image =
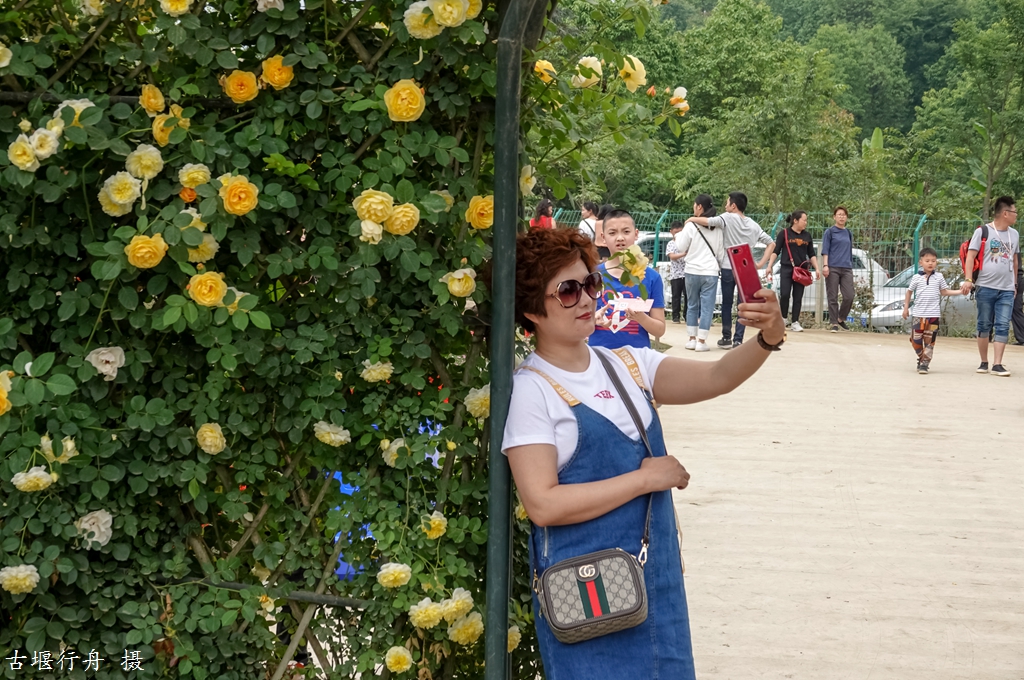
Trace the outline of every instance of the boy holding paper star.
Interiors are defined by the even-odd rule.
[[[626,346],[647,348],[651,346],[650,336],[661,337],[666,330],[663,282],[659,273],[647,264],[648,260],[635,244],[638,234],[633,219],[627,210],[614,210],[606,216],[603,224],[605,240],[612,257],[597,268],[604,278],[605,289],[599,303],[602,307],[596,315],[595,332],[590,336],[589,345],[615,349]]]

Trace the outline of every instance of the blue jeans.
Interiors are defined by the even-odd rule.
[[[686,275],[685,279],[686,293],[688,303],[686,317],[687,327],[698,327],[706,331],[710,329],[712,322],[718,281],[720,277],[712,275]]]
[[[993,341],[997,343],[1008,343],[1009,327],[1014,296],[1014,290],[1000,290],[984,287],[979,287],[976,292],[976,298],[978,314],[977,325],[977,337],[988,337],[994,325],[994,336]]]

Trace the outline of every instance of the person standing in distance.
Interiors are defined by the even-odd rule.
[[[670,260],[669,279],[671,288],[672,322],[677,324],[681,323],[680,319],[686,317],[685,264],[685,255],[679,251],[677,242],[675,237],[684,229],[684,223],[675,220],[670,227],[670,233],[672,237],[666,245],[666,254]]]
[[[653,300],[653,305],[650,313],[632,310],[624,312],[629,324],[617,332],[612,332],[607,323],[597,323],[590,339],[590,345],[615,349],[628,346],[646,348],[651,347],[651,336],[658,337],[664,335],[666,327],[663,282],[661,276],[653,267],[647,266],[641,286],[625,286],[619,281],[624,271],[617,255],[635,244],[638,235],[633,218],[628,211],[612,209],[604,218],[604,234],[613,258],[597,266],[597,270],[603,275],[605,288],[600,301],[601,313],[611,318],[613,314],[610,305],[610,300],[617,297]]]
[[[994,326],[992,375],[1007,377],[1012,373],[1002,365],[1003,356],[1009,337],[1009,326],[1020,266],[1019,233],[1013,227],[1018,217],[1014,197],[1002,196],[995,200],[992,222],[988,224],[988,238],[984,245],[985,252],[981,254],[983,230],[980,226],[975,230],[968,247],[968,253],[965,265],[965,280],[961,287],[961,292],[966,295],[974,288],[978,311],[977,326],[977,342],[981,361],[977,373],[989,373],[988,355],[989,335]],[[976,257],[982,257],[982,264],[976,281],[971,281]]]
[[[775,247],[775,243],[757,222],[745,216],[748,199],[742,192],[731,192],[726,202],[724,214],[711,217],[695,217],[687,220],[703,226],[722,229],[724,248],[745,244],[753,248],[758,242],[766,246],[764,254],[757,265],[758,269],[764,268]],[[742,344],[744,335],[744,326],[737,320],[734,335],[732,328],[732,308],[736,291],[736,285],[729,258],[723,254],[721,261],[722,321],[722,339],[716,344],[725,350]]]
[[[595,226],[599,209],[596,203],[588,201],[583,203],[581,210],[581,220],[578,226],[578,230],[593,241],[596,239],[596,231]]]
[[[835,224],[824,231],[821,247],[823,262],[823,274],[825,279],[831,327],[831,332],[848,331],[846,320],[854,302],[855,292],[852,263],[852,234],[846,227],[849,213],[845,207],[839,206],[834,209],[833,216]],[[840,292],[842,296],[842,306],[838,305]]]
[[[614,210],[614,206],[607,204],[603,204],[598,210],[595,225],[595,235],[594,242],[601,262],[605,261],[612,255],[607,245],[604,234],[604,220],[608,213]]]
[[[534,217],[529,224],[529,229],[551,229],[555,226],[553,218],[553,205],[551,199],[543,198],[536,208]]]
[[[802,267],[809,270],[808,263],[812,265],[820,280],[821,275],[814,249],[813,241],[806,229],[808,220],[806,211],[798,210],[786,217],[787,227],[777,237],[776,248],[781,254],[780,287],[779,296],[782,314],[784,320],[789,310],[789,301],[792,294],[793,306],[790,329],[802,333],[803,329],[799,321],[805,287],[793,281],[793,268]],[[776,258],[773,252],[768,265],[769,271],[773,266]]]
[[[696,197],[693,207],[694,216],[688,218],[683,230],[676,237],[677,249],[685,258],[685,280],[688,304],[686,318],[688,337],[684,349],[700,352],[711,351],[706,341],[710,333],[714,311],[716,290],[720,279],[721,263],[724,253],[722,228],[700,226],[700,221],[716,215],[712,197],[707,194],[701,194]]]

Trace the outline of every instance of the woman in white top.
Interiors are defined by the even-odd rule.
[[[580,232],[592,240],[596,239],[596,227],[597,215],[599,208],[595,202],[587,201],[582,204],[581,209],[581,220],[578,226]]]
[[[573,229],[521,233],[517,245],[517,281],[515,307],[517,321],[534,336],[536,347],[517,370],[502,448],[508,458],[518,491],[532,523],[530,547],[531,581],[557,562],[599,550],[617,548],[639,555],[647,506],[651,506],[650,543],[645,580],[649,610],[647,620],[637,626],[570,645],[556,640],[534,595],[535,628],[548,679],[654,677],[691,680],[695,677],[671,489],[687,487],[689,475],[676,458],[667,455],[652,398],[661,404],[691,404],[732,391],[753,374],[784,339],[784,326],[774,293],[760,290],[761,303],[739,305],[743,324],[762,330],[757,342],[747,343],[714,363],[667,357],[647,348],[592,349],[586,342],[595,324],[604,321],[603,310],[595,310],[602,286],[594,244]],[[625,401],[633,402],[651,445],[650,457]],[[607,371],[614,370],[622,387],[617,387]]]
[[[677,251],[685,257],[685,284],[688,305],[686,319],[689,338],[684,348],[702,352],[711,350],[706,342],[712,323],[724,249],[723,233],[722,229],[701,226],[692,221],[688,220],[682,232],[676,236]],[[695,217],[710,217],[717,215],[712,197],[702,193],[695,200],[693,207]]]

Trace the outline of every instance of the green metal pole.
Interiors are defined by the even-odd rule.
[[[777,230],[780,224],[785,218],[785,213],[779,213],[772,227],[770,235],[774,239],[776,235]]]
[[[520,111],[523,35],[536,0],[510,0],[498,36],[496,111],[494,138],[495,156],[495,215],[493,241],[493,312],[490,345],[491,404],[489,454],[487,563],[486,567],[485,680],[507,680],[510,670],[507,649],[508,610],[511,591],[511,476],[507,460],[502,452],[503,432],[508,414],[514,364],[514,304],[516,237],[518,220]]]
[[[563,211],[565,209],[559,208],[555,213],[553,217],[553,221],[557,226],[559,216]]]
[[[927,220],[927,215],[920,215],[920,218],[914,232],[913,243],[913,255],[912,266],[916,266],[919,258],[920,246],[920,235],[923,227]]]
[[[657,267],[659,257],[660,247],[659,249],[661,227],[668,215],[668,211],[666,210],[656,224],[653,255],[653,265],[651,266]]]

